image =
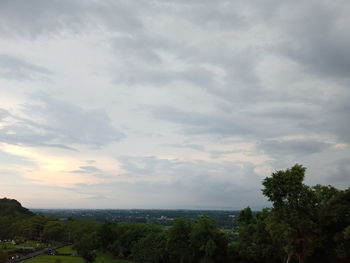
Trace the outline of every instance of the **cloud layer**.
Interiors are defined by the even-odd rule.
[[[28,206],[66,206],[66,199],[60,203],[55,200],[61,195],[69,196],[71,207],[224,208],[240,208],[249,205],[258,209],[267,204],[260,192],[260,181],[276,169],[284,169],[298,162],[308,167],[307,182],[311,184],[321,183],[344,187],[349,186],[350,122],[350,90],[350,18],[350,5],[346,0],[332,1],[232,1],[103,1],[31,1],[17,0],[0,2],[0,164],[1,178],[15,176],[22,184],[15,186],[11,181],[0,187],[6,195],[28,200]],[[50,187],[55,188],[45,204],[30,197],[35,193],[43,193]],[[27,188],[25,192],[17,190],[22,185]]]

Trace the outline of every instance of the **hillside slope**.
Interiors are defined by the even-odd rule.
[[[23,207],[18,201],[14,199],[13,199],[4,198],[0,199],[0,216],[5,216],[22,217],[35,215],[31,211],[26,208]]]

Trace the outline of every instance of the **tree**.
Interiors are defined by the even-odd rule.
[[[22,206],[17,200],[5,198],[1,198],[3,199],[0,199],[0,216],[5,216],[20,217],[25,218],[29,216],[33,216],[34,214],[26,208],[22,207]]]
[[[8,256],[6,251],[2,249],[0,249],[0,263],[5,263],[7,262],[7,258]]]
[[[99,229],[97,233],[100,246],[100,249],[105,252],[105,251],[109,251],[111,245],[117,238],[117,237],[113,228],[115,224],[108,222],[110,223],[104,223]]]
[[[350,241],[350,224],[349,226],[345,228],[343,232],[344,236],[345,239],[349,239]]]
[[[263,193],[273,204],[272,215],[269,229],[271,234],[282,241],[284,245],[284,249],[287,255],[287,262],[290,262],[292,257],[296,257],[300,263],[304,263],[308,256],[312,254],[314,247],[316,235],[315,223],[313,220],[313,215],[315,212],[315,204],[316,198],[311,188],[303,184],[306,168],[298,164],[284,171],[282,170],[273,173],[271,177],[263,179]]]
[[[10,238],[12,234],[11,229],[12,221],[10,217],[2,216],[0,216],[0,240],[6,239]]]
[[[190,242],[192,251],[191,262],[221,262],[222,258],[226,257],[227,247],[227,243],[226,236],[220,230],[217,226],[215,221],[211,218],[207,216],[201,216],[198,220],[194,222],[190,235]]]
[[[96,242],[97,236],[96,238],[96,233],[92,232],[88,233],[86,233],[81,236],[74,244],[74,248],[76,249],[78,254],[83,258],[86,263],[92,263],[95,261],[96,257],[96,249],[97,245]]]
[[[238,215],[237,221],[239,225],[247,225],[253,222],[254,218],[251,208],[248,205],[248,207],[240,211],[239,216]]]
[[[68,236],[68,240],[71,242],[75,243],[86,233],[93,233],[97,231],[98,231],[98,223],[97,223],[93,221],[71,219],[73,220],[69,220],[67,228]]]
[[[114,244],[114,248],[118,251],[121,256],[127,257],[131,254],[134,246],[139,240],[145,237],[151,232],[159,230],[159,226],[154,226],[143,224],[122,223],[124,224],[118,224],[118,227],[119,237]]]
[[[240,221],[241,221],[240,225],[238,229],[238,235],[237,239],[232,242],[231,246],[233,250],[241,259],[246,260],[250,262],[269,263],[277,262],[281,262],[281,254],[280,247],[277,242],[275,242],[270,234],[267,230],[270,219],[271,213],[269,209],[264,209],[261,211],[256,213],[255,216],[250,215],[249,209],[245,208],[240,212],[241,217]],[[248,217],[244,216],[248,214]]]
[[[137,262],[146,263],[154,263],[169,262],[166,260],[166,239],[164,231],[154,231],[156,232],[151,232],[146,236],[137,241],[137,243],[133,246],[132,251],[132,255],[133,259]]]
[[[47,219],[45,216],[41,215],[36,215],[24,221],[23,224],[22,229],[23,227],[23,236],[27,238],[27,239],[31,239],[38,240],[42,238],[43,230],[44,226],[46,223]]]
[[[62,222],[55,220],[57,221],[48,221],[45,225],[43,231],[43,238],[49,241],[61,241],[65,238],[66,232],[66,230]]]
[[[181,263],[190,262],[191,253],[190,246],[190,235],[192,227],[191,223],[188,222],[182,219],[176,219],[174,225],[169,229],[168,233],[167,250],[170,256],[170,261],[175,263]]]

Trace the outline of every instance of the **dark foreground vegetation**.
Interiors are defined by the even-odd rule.
[[[172,262],[180,263],[233,262],[249,263],[300,262],[311,263],[315,262],[326,263],[350,263],[350,188],[341,191],[331,186],[318,185],[311,187],[303,184],[305,168],[300,165],[296,165],[284,171],[277,171],[270,177],[264,179],[262,193],[272,202],[272,207],[253,214],[249,207],[241,211],[237,219],[238,228],[232,232],[218,227],[216,223],[211,217],[203,216],[194,221],[178,219],[170,226],[164,226],[153,224],[113,222],[101,223],[93,221],[70,219],[66,221],[61,221],[57,218],[34,214],[24,208],[16,200],[4,199],[0,200],[0,239],[21,242],[28,240],[34,240],[39,243],[52,244],[72,243],[77,252],[88,263],[94,262],[98,253],[107,253],[117,258],[131,259],[135,262],[150,263]],[[12,251],[3,246],[0,250],[0,263],[4,262]]]

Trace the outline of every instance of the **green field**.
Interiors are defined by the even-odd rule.
[[[0,244],[0,248],[1,248],[8,252],[12,251],[16,249],[28,247],[32,247],[37,250],[38,249],[42,249],[49,246],[43,243],[39,243],[36,241],[28,241],[24,243],[14,244],[13,244],[9,242],[3,243],[2,241]]]
[[[29,260],[24,261],[27,263],[55,263],[57,259],[61,259],[61,263],[84,263],[83,259],[81,257],[67,256],[60,256],[42,255]],[[131,261],[118,259],[114,259],[107,255],[99,255],[96,260],[95,262],[98,263],[134,263]]]
[[[81,257],[77,256],[73,256],[53,255],[42,255],[32,259],[26,260],[25,263],[55,263],[57,259],[60,259],[61,263],[84,263],[84,261]],[[95,263],[133,263],[132,261],[117,259],[113,259],[110,255],[106,254],[99,254],[96,259]],[[66,246],[57,250],[58,253],[70,254],[74,254],[75,250],[70,246]]]
[[[72,255],[77,252],[72,248],[71,244],[70,246],[66,246],[58,249],[56,250],[58,253],[65,254],[70,254]]]
[[[30,263],[55,263],[57,259],[61,259],[61,263],[84,263],[83,259],[81,257],[65,256],[55,256],[47,255],[43,255],[25,261],[23,262]]]
[[[98,263],[134,263],[134,262],[127,260],[118,259],[114,259],[109,255],[103,254],[105,255],[98,255],[97,258],[95,262]]]

